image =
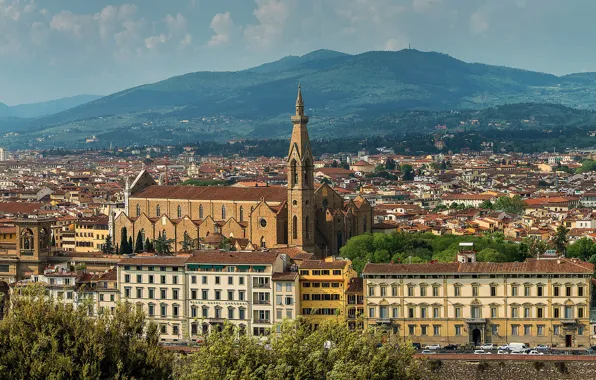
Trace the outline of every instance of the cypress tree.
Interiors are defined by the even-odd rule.
[[[129,254],[133,253],[133,242],[132,237],[133,236],[129,237],[127,245],[127,252],[125,252]]]
[[[150,241],[149,238],[146,238],[144,247],[145,249],[145,251],[150,252],[152,251],[152,246]]]
[[[135,253],[139,253],[143,251],[143,241],[141,233],[141,231],[139,231],[137,235],[136,241],[135,245],[134,250]]]
[[[120,244],[119,253],[122,254],[128,253],[127,251],[128,241],[127,230],[126,228],[122,228],[121,233],[121,240]]]

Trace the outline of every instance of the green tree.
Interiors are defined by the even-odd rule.
[[[505,196],[499,197],[495,202],[493,207],[496,210],[519,215],[523,214],[526,205],[519,195],[516,195],[512,197]]]
[[[410,181],[414,179],[414,171],[411,165],[407,164],[405,164],[401,166],[402,179],[405,181]]]
[[[121,230],[121,239],[119,247],[119,252],[120,254],[124,254],[128,253],[128,248],[127,250],[128,244],[128,239],[127,232],[127,228],[123,227]]]
[[[144,247],[143,246],[143,238],[140,230],[137,235],[137,236],[134,248],[134,252],[137,253],[143,252]]]
[[[127,248],[127,252],[125,253],[129,254],[133,253],[133,242],[132,237],[131,235],[128,239]]]
[[[150,238],[146,238],[145,242],[144,247],[147,252],[152,252],[154,251],[154,247],[152,243],[149,239]]]
[[[548,247],[547,243],[541,240],[531,237],[527,237],[523,239],[520,245],[520,250],[524,256],[529,257],[537,257],[542,254],[544,254]]]
[[[172,255],[171,247],[175,240],[171,239],[167,239],[165,236],[161,235],[156,239],[153,241],[155,252],[159,255]]]
[[[102,252],[106,254],[113,254],[114,252],[114,248],[112,243],[112,239],[111,235],[108,234],[102,247]]]
[[[596,171],[596,161],[588,159],[583,161],[582,162],[582,166],[576,169],[577,174],[578,173],[584,173],[594,171]]]
[[[88,308],[83,306],[73,309],[70,305],[44,296],[44,288],[36,284],[19,288],[19,293],[11,294],[11,308],[0,322],[0,378],[7,379],[160,379],[170,378],[174,365],[173,356],[159,345],[159,332],[156,323],[146,321],[143,312],[128,304],[121,304],[116,307],[113,315],[109,313],[101,314],[95,318],[88,318]]]
[[[388,158],[387,158],[385,162],[385,166],[386,170],[392,171],[395,170],[397,165],[394,159],[390,157]]]
[[[55,237],[52,233],[51,245],[52,247],[56,247],[56,242]]]
[[[565,253],[566,248],[568,241],[567,235],[569,231],[563,224],[560,224],[557,228],[557,229],[553,238],[553,244],[555,247],[558,253]]]
[[[482,209],[487,209],[492,210],[494,207],[491,201],[490,200],[486,200],[482,202],[479,207]]]
[[[492,248],[484,248],[484,249],[477,253],[477,260],[483,262],[502,262],[507,261],[507,257],[502,253]]]
[[[578,240],[572,244],[570,244],[567,248],[566,256],[579,258],[586,261],[591,257],[596,254],[596,244],[590,239],[586,237],[582,237],[582,238]]]

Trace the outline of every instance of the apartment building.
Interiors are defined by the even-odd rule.
[[[75,252],[94,252],[101,251],[102,247],[108,234],[109,225],[108,227],[108,216],[103,215],[84,219],[80,219],[75,222],[75,242]]]
[[[148,319],[154,320],[159,326],[162,341],[179,341],[186,338],[186,319],[188,315],[186,308],[187,303],[185,265],[189,255],[169,256],[144,256],[141,255],[122,259],[117,266],[118,289],[122,300],[136,305],[145,311]]]
[[[448,263],[409,264],[380,264],[368,263],[363,270],[366,325],[384,326],[390,333],[423,344],[437,343],[442,344],[489,343],[524,342],[532,345],[545,344],[561,347],[590,346],[589,315],[591,279],[595,267],[591,264],[574,259],[557,258],[529,259],[524,262],[491,263],[475,261],[475,252],[462,250],[458,256],[458,262]]]
[[[97,293],[97,305],[96,310],[100,313],[113,313],[117,304],[120,300],[120,292],[118,288],[117,274],[117,270],[113,269],[97,277],[97,283],[95,288]]]
[[[308,317],[311,322],[315,327],[323,321],[329,319],[339,319],[339,317],[345,318],[346,302],[346,291],[350,284],[351,279],[357,277],[357,272],[352,268],[352,264],[350,260],[338,258],[332,256],[321,260],[306,260],[300,265],[299,274],[301,299],[300,303],[302,315]]]
[[[276,324],[281,322],[285,319],[295,319],[300,313],[300,296],[299,292],[300,286],[297,268],[296,266],[294,271],[281,272],[281,273],[273,273],[272,279],[275,303],[275,313],[273,317],[273,323]]]
[[[269,334],[275,321],[275,303],[274,276],[279,276],[287,267],[287,256],[269,252],[239,252],[197,251],[186,262],[188,305],[189,309],[188,326],[190,339],[197,339],[199,335],[221,328],[226,320],[254,336],[261,336]],[[286,286],[279,294],[297,299],[294,293],[296,286],[288,275],[284,282]],[[295,305],[291,303],[282,309],[286,313],[290,310],[294,311]],[[286,283],[293,283],[291,290]]]

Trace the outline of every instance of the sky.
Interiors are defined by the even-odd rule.
[[[356,54],[372,50],[400,50],[410,45],[418,50],[443,52],[468,62],[479,62],[553,73],[559,75],[575,72],[596,71],[596,23],[592,21],[596,10],[596,1],[591,0],[0,0],[0,102],[10,105],[43,101],[82,94],[106,95],[135,86],[194,71],[241,70],[290,55],[302,55],[321,48]]]

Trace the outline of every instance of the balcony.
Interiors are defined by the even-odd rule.
[[[268,289],[270,288],[270,284],[268,283],[254,283],[253,286],[253,288],[257,288]]]
[[[561,324],[565,325],[576,324],[577,322],[577,320],[573,318],[561,318],[560,320]]]
[[[391,319],[387,317],[385,318],[377,318],[376,321],[377,324],[391,324]]]
[[[266,319],[255,319],[253,323],[262,324],[270,324],[270,320]]]
[[[464,323],[473,324],[486,324],[486,319],[484,318],[467,318],[463,320],[466,322]]]
[[[270,303],[270,301],[268,300],[256,300],[252,303],[258,305],[269,305]]]

